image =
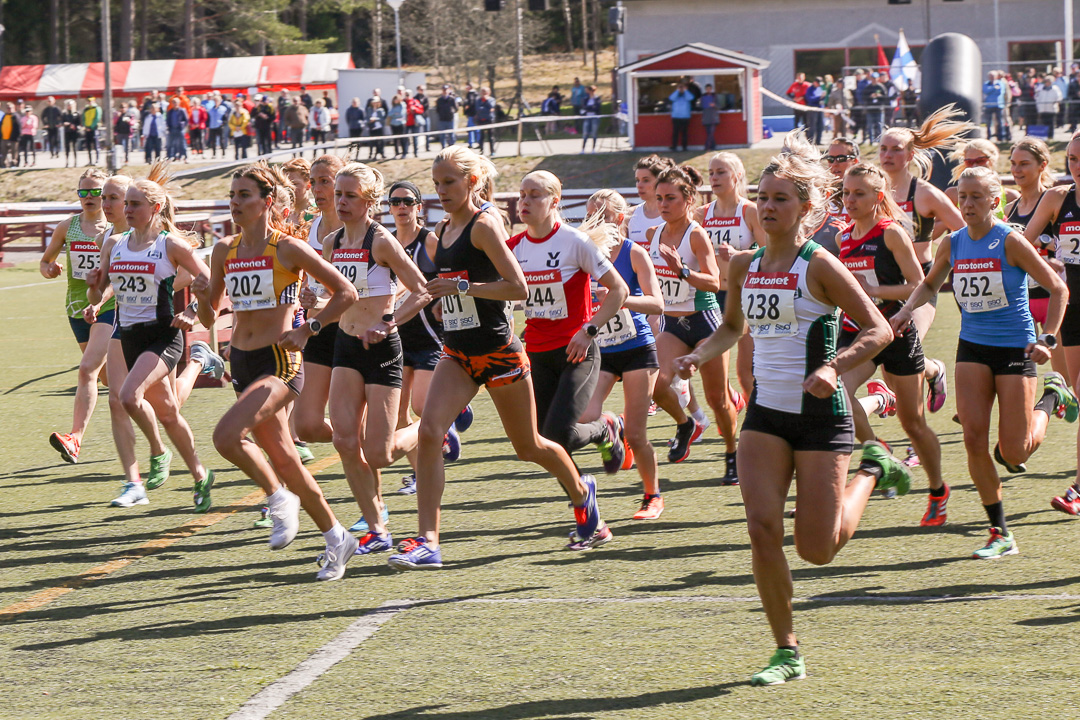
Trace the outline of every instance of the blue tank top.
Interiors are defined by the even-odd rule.
[[[601,327],[596,339],[602,353],[612,353],[639,348],[654,344],[654,339],[651,328],[645,315],[622,308],[618,314]],[[612,264],[628,286],[630,296],[639,296],[644,295],[632,265],[632,241],[624,239],[621,244],[618,256]],[[600,306],[593,297],[593,312]]]
[[[1026,272],[1008,263],[1006,258],[1005,241],[1012,229],[1007,225],[998,221],[988,234],[976,242],[971,239],[966,227],[951,234],[951,261],[954,269],[953,289],[955,298],[961,309],[961,323],[960,338],[969,342],[998,347],[1023,347],[1036,340],[1033,320],[1029,309]]]

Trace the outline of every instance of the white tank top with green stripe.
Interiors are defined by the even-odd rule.
[[[765,248],[755,251],[742,287],[742,308],[754,341],[753,363],[755,382],[753,403],[778,411],[807,415],[850,415],[842,383],[830,398],[821,399],[803,391],[802,384],[808,374],[835,357],[839,323],[838,309],[813,297],[808,288],[806,276],[810,259],[815,251],[827,252],[816,243],[807,240],[787,272],[761,272],[760,267]]]
[[[649,252],[653,262],[664,302],[664,312],[697,312],[719,308],[715,293],[698,290],[689,284],[687,280],[680,278],[678,272],[670,268],[659,252],[660,239],[666,223],[661,222],[653,231]],[[691,221],[679,242],[676,249],[686,267],[693,271],[701,271],[700,264],[692,249],[690,237],[694,229],[701,226],[695,221]]]

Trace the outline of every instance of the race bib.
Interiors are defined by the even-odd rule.
[[[864,281],[865,285],[869,287],[879,287],[878,281],[875,269],[875,259],[871,256],[866,256],[862,257],[853,257],[843,258],[842,261],[846,268],[854,275]],[[879,298],[870,298],[878,305],[882,305],[885,301]]]
[[[957,260],[954,266],[953,291],[958,304],[968,313],[984,312],[1001,309],[1009,306],[1004,287],[1000,260],[995,258]]]
[[[337,249],[332,252],[331,261],[332,265],[356,288],[359,298],[368,297],[369,290],[367,277],[370,251],[366,249]]]
[[[560,270],[555,269],[539,272],[524,272],[528,290],[528,297],[524,306],[524,313],[527,319],[544,319],[553,320],[564,319],[568,317],[568,311],[565,291]]]
[[[1080,264],[1080,221],[1061,222],[1058,235],[1060,247],[1059,249],[1061,261],[1067,265],[1076,265]]]
[[[155,280],[155,263],[143,261],[113,261],[109,268],[110,278],[117,302],[127,306],[156,306],[158,299],[157,284]]]
[[[657,264],[656,271],[665,306],[669,307],[679,305],[688,302],[694,298],[695,288],[689,284],[688,280],[680,278],[678,273],[665,265]]]
[[[97,244],[92,241],[74,241],[69,244],[69,251],[71,267],[71,278],[81,280],[85,280],[89,273],[100,266],[100,249]]]
[[[470,296],[461,294],[455,294],[442,297],[443,319],[443,330],[449,332],[480,328],[480,322],[474,298]],[[462,279],[468,279],[467,270],[457,272],[439,273],[439,277],[457,280]]]
[[[595,339],[599,347],[604,348],[613,347],[629,341],[638,336],[637,327],[628,309],[623,308],[606,323],[598,328],[598,333]],[[592,310],[595,315],[601,304],[595,303]]]
[[[731,245],[733,238],[738,239],[741,222],[739,217],[710,217],[705,219],[702,225],[710,239],[714,252],[718,252],[721,245]]]
[[[237,258],[227,259],[225,263],[225,280],[226,290],[235,311],[251,311],[275,307],[277,303],[277,297],[274,291],[273,274],[273,258],[269,256],[259,256],[251,258]]]
[[[411,295],[411,291],[407,290],[396,297],[394,308],[395,312],[400,308]]]
[[[798,323],[795,313],[795,300],[798,290],[798,275],[794,273],[770,273],[752,272],[747,275],[743,286],[742,297],[743,311],[748,322],[750,335],[755,338],[773,338],[793,336],[798,333]]]

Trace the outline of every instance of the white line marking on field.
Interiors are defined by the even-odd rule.
[[[266,687],[250,699],[236,712],[229,716],[228,720],[263,720],[295,695],[304,689],[339,662],[347,657],[360,643],[374,635],[380,627],[398,613],[410,608],[416,603],[411,601],[389,601],[363,616],[297,666],[293,671]]]
[[[760,603],[759,597],[753,596],[649,596],[622,598],[612,597],[558,598],[473,598],[444,601],[449,604],[597,604],[610,603],[633,604],[664,603]],[[969,602],[993,600],[1024,600],[1080,601],[1080,595],[1060,594],[998,594],[994,595],[904,595],[824,596],[797,597],[792,600],[797,603],[879,603],[942,602]]]
[[[50,285],[47,281],[45,282],[38,282],[27,284],[12,286],[4,287],[0,287],[0,290],[22,289],[26,288]]]

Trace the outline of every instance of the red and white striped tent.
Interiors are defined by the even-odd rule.
[[[330,89],[336,85],[338,69],[355,67],[350,53],[328,53],[326,54],[259,56],[223,58],[127,61],[111,63],[111,81],[113,94],[119,97],[132,96],[155,90],[171,93],[182,86],[187,93],[203,93],[209,90],[238,91],[254,88],[269,92],[285,88],[294,90],[304,84],[310,89]],[[0,70],[0,99],[30,99],[49,96],[64,97],[100,97],[104,90],[104,63],[94,63],[6,66]]]

